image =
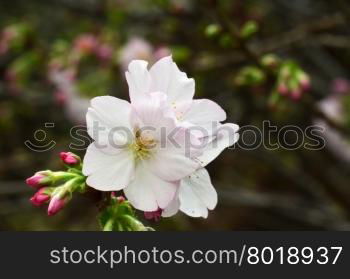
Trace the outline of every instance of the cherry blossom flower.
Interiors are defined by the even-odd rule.
[[[332,82],[331,87],[331,93],[323,99],[317,103],[318,108],[329,118],[334,122],[342,125],[346,125],[346,107],[344,103],[345,98],[350,92],[350,83],[348,80],[341,78],[337,78]],[[324,137],[327,143],[327,148],[338,158],[348,164],[350,161],[350,144],[347,138],[335,128],[330,126],[326,121],[320,118],[317,118],[313,121],[316,126],[322,127]]]
[[[219,105],[207,99],[193,100],[194,92],[194,80],[187,77],[185,73],[181,72],[169,56],[160,60],[148,71],[146,61],[138,60],[131,62],[126,73],[126,77],[129,87],[130,103],[111,96],[95,97],[92,101],[86,117],[89,135],[96,141],[88,147],[84,160],[83,173],[88,177],[86,182],[89,186],[102,191],[114,191],[123,190],[126,197],[135,208],[148,212],[156,211],[160,209],[169,212],[173,203],[178,203],[180,210],[194,217],[207,217],[207,209],[213,209],[217,202],[217,194],[204,167],[219,155],[223,149],[235,143],[238,139],[238,126],[234,124],[220,124],[226,119],[226,115]],[[193,143],[199,144],[194,149]]]
[[[126,44],[123,48],[120,53],[120,61],[123,68],[123,69],[127,69],[130,62],[136,59],[138,59],[151,60],[152,58],[153,49],[152,45],[143,39],[138,37],[132,37]]]
[[[89,106],[89,100],[81,95],[78,91],[75,85],[74,80],[74,72],[70,69],[62,70],[52,67],[49,72],[49,78],[52,83],[56,86],[59,92],[59,99],[63,101],[63,107],[68,118],[74,123],[78,124],[82,124],[86,121],[84,116]]]
[[[88,176],[87,184],[98,190],[107,191],[115,191],[124,189],[125,195],[135,208],[145,211],[155,211],[158,207],[165,208],[174,197],[180,179],[192,173],[200,165],[195,160],[186,156],[184,146],[176,147],[170,141],[165,143],[162,149],[160,128],[166,127],[166,132],[170,134],[176,127],[175,121],[171,118],[166,116],[166,112],[158,96],[155,94],[136,110],[127,102],[116,98],[107,96],[94,98],[91,103],[92,106],[87,113],[88,132],[95,141],[88,148],[84,160],[83,173]],[[108,140],[114,127],[124,127],[133,132],[132,137],[123,137],[123,133],[113,133],[113,143]],[[106,130],[96,136],[92,130],[94,122],[98,122]],[[147,126],[156,129],[151,131],[142,132]],[[116,148],[112,144],[117,144],[122,147]],[[182,136],[181,134],[178,143]]]
[[[120,62],[123,69],[127,70],[128,66],[131,61],[141,59],[141,60],[154,61],[154,62],[162,58],[170,55],[170,50],[167,46],[162,46],[155,48],[147,41],[140,37],[132,37],[126,44],[122,49],[120,53]]]

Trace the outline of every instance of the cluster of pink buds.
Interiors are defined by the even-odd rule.
[[[71,198],[73,193],[77,191],[82,192],[84,191],[86,186],[85,183],[86,178],[81,171],[81,159],[76,155],[70,152],[61,152],[60,157],[67,169],[66,171],[58,171],[54,172],[49,170],[38,172],[26,180],[26,183],[31,187],[38,190],[30,199],[31,203],[36,206],[41,206],[48,203],[48,215],[51,216],[57,213],[68,203]]]
[[[106,60],[110,60],[113,56],[113,49],[109,44],[101,42],[101,41],[96,35],[90,34],[83,34],[76,38],[76,39],[74,43],[74,50],[78,53],[84,55],[95,55],[100,59],[106,61]]]
[[[302,70],[295,62],[291,61],[285,61],[281,66],[278,75],[277,90],[281,95],[286,96],[290,98],[295,101],[299,100],[302,97],[303,93],[307,92],[310,88],[311,81],[309,75]]]

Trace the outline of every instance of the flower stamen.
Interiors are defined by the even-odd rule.
[[[147,133],[147,131],[143,131],[142,135],[140,130],[135,131],[135,141],[129,145],[129,147],[132,151],[134,154],[136,160],[141,160],[148,159],[150,158],[152,154],[151,150],[155,145],[157,142],[153,137],[152,133]]]

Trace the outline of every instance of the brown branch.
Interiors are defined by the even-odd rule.
[[[303,42],[303,40],[318,33],[328,31],[346,24],[346,19],[341,13],[334,13],[336,14],[326,16],[310,22],[299,25],[289,31],[279,34],[267,39],[251,42],[245,42],[240,39],[238,35],[238,31],[228,18],[224,15],[216,15],[217,20],[223,24],[226,28],[238,41],[239,45],[238,49],[232,51],[231,55],[217,56],[215,58],[215,63],[203,66],[199,63],[196,63],[195,69],[205,71],[220,68],[250,60],[255,62],[259,62],[258,58],[267,53],[281,50],[287,47],[290,47],[298,43]],[[336,37],[324,34],[315,38],[312,42],[335,47],[350,47],[350,40],[346,37]]]
[[[336,14],[326,16],[311,22],[305,23],[298,26],[291,30],[284,33],[265,40],[260,41],[257,43],[255,43],[250,46],[254,51],[260,55],[264,54],[264,53],[276,51],[282,48],[287,47],[302,41],[307,38],[312,34],[327,31],[346,24],[346,20],[344,16],[340,13],[334,13]]]

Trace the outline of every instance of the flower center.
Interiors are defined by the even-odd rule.
[[[150,158],[152,154],[152,148],[154,148],[157,142],[154,138],[152,133],[150,131],[146,131],[140,132],[142,131],[138,130],[135,133],[135,141],[129,145],[129,147],[132,151],[134,154],[136,160],[141,160]]]

